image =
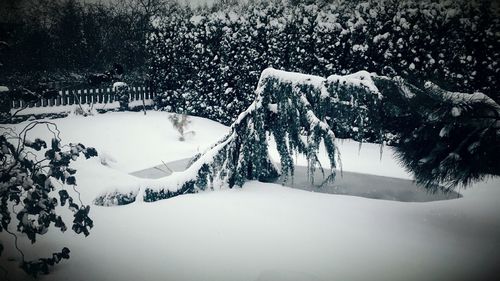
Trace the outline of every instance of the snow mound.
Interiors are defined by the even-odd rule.
[[[123,88],[127,88],[128,86],[128,84],[124,82],[115,82],[112,87],[113,91],[117,91]]]

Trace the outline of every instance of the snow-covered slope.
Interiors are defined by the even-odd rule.
[[[178,133],[169,120],[170,113],[150,111],[145,115],[141,112],[118,112],[87,117],[79,116],[71,116],[66,118],[50,120],[56,124],[61,132],[62,143],[79,142],[87,146],[95,147],[102,158],[113,168],[126,172],[132,172],[167,162],[192,156],[198,152],[204,150],[221,136],[227,132],[227,127],[204,118],[191,117],[192,122],[188,129],[195,131],[195,136],[190,136],[183,142],[178,141]],[[50,141],[51,133],[42,125],[29,132],[28,137],[35,136]],[[22,129],[29,121],[16,125],[16,129]]]
[[[423,203],[407,203],[309,192],[271,184],[248,182],[242,189],[222,190],[181,196],[152,203],[139,202],[119,207],[92,207],[90,214],[95,224],[89,237],[84,238],[69,231],[61,233],[52,229],[33,246],[24,240],[20,245],[29,258],[59,250],[65,245],[71,249],[71,258],[57,266],[50,276],[44,276],[39,280],[218,280],[258,280],[262,281],[301,280],[481,280],[495,272],[500,256],[500,180],[494,179],[461,192],[465,197],[454,200]],[[100,158],[80,159],[72,166],[78,169],[77,182],[84,202],[90,203],[105,185],[133,182],[136,178],[126,173],[187,157],[208,146],[227,131],[227,127],[205,119],[193,118],[192,128],[197,134],[185,142],[180,142],[167,117],[169,113],[149,112],[145,117],[140,113],[109,113],[92,117],[75,117],[52,120],[58,124],[64,142],[78,141],[106,153],[109,165],[103,166]],[[364,144],[358,156],[357,143],[346,141],[340,147],[345,170],[403,177],[409,177],[392,159],[390,149],[385,149],[380,163],[378,145]],[[9,280],[30,280],[16,266],[19,258],[13,247],[13,238],[2,231],[0,238],[6,248],[0,259],[0,264],[9,271]],[[66,222],[70,218],[66,211]],[[18,260],[7,261],[12,257]]]

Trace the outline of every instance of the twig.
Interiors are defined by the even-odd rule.
[[[153,168],[165,173],[166,174],[168,174],[168,172],[161,169],[157,167],[153,167]]]
[[[18,243],[18,239],[17,235],[6,228],[6,232],[13,236],[15,241],[14,240],[14,245],[17,250],[17,251],[21,254],[22,258],[23,263],[25,260],[25,256],[23,251],[19,248]]]
[[[84,205],[81,199],[81,195],[79,191],[76,189],[76,185],[74,185],[72,186],[74,191],[77,193],[79,202],[80,202],[81,207],[82,206]]]
[[[142,96],[143,109],[144,115],[146,115],[145,100],[145,94],[144,92]]]
[[[76,96],[75,91],[72,91],[72,93],[75,99],[78,103],[79,106],[82,111],[83,113],[84,111],[82,105],[81,106],[81,101],[79,96]]]
[[[172,173],[174,173],[174,171],[168,167],[166,163],[162,160],[161,161],[166,168]]]
[[[3,131],[2,134],[4,136],[7,138],[8,137],[10,139],[17,139],[19,138],[15,132],[13,128],[9,127],[0,126],[0,129]]]
[[[28,103],[25,103],[25,105],[22,105],[24,106],[14,112],[10,117],[11,120],[13,117],[14,117],[20,112],[28,107]]]

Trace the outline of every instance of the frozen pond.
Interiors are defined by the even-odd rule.
[[[280,179],[278,182],[291,187],[308,191],[335,194],[349,195],[377,199],[389,200],[407,202],[424,202],[433,201],[455,199],[463,196],[456,192],[445,193],[441,191],[431,192],[422,187],[417,185],[411,180],[358,173],[344,171],[342,174],[338,171],[334,182],[325,184],[319,187],[323,180],[320,170],[316,172],[314,180],[315,184],[311,184],[307,175],[307,167],[300,166],[296,166],[293,181],[290,178],[287,183]]]
[[[356,196],[375,199],[389,200],[405,202],[424,202],[455,199],[462,197],[462,195],[456,192],[445,193],[441,191],[431,192],[422,187],[417,185],[411,180],[358,173],[344,171],[341,175],[338,171],[335,181],[331,183],[327,183],[320,187],[318,185],[323,181],[321,172],[317,171],[315,174],[314,185],[309,180],[307,174],[307,168],[302,166],[296,166],[293,179],[290,179],[286,182],[279,178],[276,182],[293,188],[315,192]],[[143,178],[161,178],[169,175],[174,171],[183,171],[186,167],[190,159],[188,158],[175,161],[143,170],[131,173],[131,175]]]

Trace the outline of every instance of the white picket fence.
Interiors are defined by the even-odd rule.
[[[74,108],[74,106],[79,104],[85,107],[93,106],[95,108],[111,108],[118,107],[118,103],[117,98],[111,87],[105,88],[78,88],[59,90],[57,96],[52,98],[42,98],[36,101],[27,101],[20,99],[12,100],[11,111],[18,111],[25,108],[26,114],[47,113],[56,113],[66,111],[70,108]],[[143,105],[143,100],[145,105],[152,105],[155,94],[151,91],[149,87],[141,86],[131,86],[129,93],[129,101],[132,106],[137,105]]]

